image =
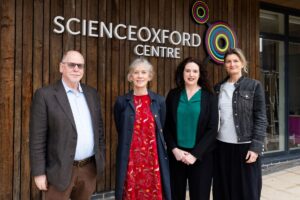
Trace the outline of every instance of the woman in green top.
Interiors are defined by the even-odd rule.
[[[212,176],[213,162],[212,150],[213,150],[217,133],[218,119],[217,103],[208,82],[207,73],[206,69],[202,66],[199,60],[190,57],[182,61],[177,68],[175,77],[177,88],[173,89],[168,93],[166,101],[167,110],[165,127],[164,130],[169,153],[172,197],[173,200],[184,200],[186,193],[186,184],[188,180],[190,197],[191,200],[209,200]]]

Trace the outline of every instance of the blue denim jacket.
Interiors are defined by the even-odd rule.
[[[116,162],[116,175],[115,196],[117,200],[121,200],[123,195],[123,189],[126,177],[130,146],[131,144],[135,118],[135,112],[133,100],[133,90],[127,94],[123,96],[119,96],[116,101],[114,108],[114,114],[115,122],[118,134],[118,140]],[[156,125],[156,133],[158,153],[159,163],[160,167],[160,171],[162,182],[164,199],[169,200],[171,199],[170,181],[169,166],[169,162],[167,154],[167,149],[163,134],[163,126],[165,121],[166,109],[164,97],[161,96],[150,91],[148,91],[148,95],[150,96],[151,100],[151,111],[154,117]]]
[[[250,150],[255,152],[261,155],[264,150],[264,141],[266,136],[267,120],[266,114],[265,95],[261,83],[257,80],[251,79],[243,76],[234,84],[235,88],[232,101],[234,122],[235,128],[239,142],[251,141]],[[229,77],[226,78],[214,87],[217,96],[220,92],[220,88],[223,83],[227,81]]]

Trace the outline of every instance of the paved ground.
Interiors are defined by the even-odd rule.
[[[263,176],[263,185],[262,196],[261,200],[299,200],[300,198],[300,166],[295,166],[297,167],[290,168],[277,172],[267,175]]]
[[[300,200],[300,159],[293,161],[280,164],[265,166],[263,168],[263,182],[263,186],[261,200]],[[106,194],[99,194],[94,196],[91,200],[113,200],[114,192],[110,192]],[[189,200],[188,191],[186,200]],[[212,200],[212,196],[211,199]]]
[[[296,166],[296,167],[289,168],[263,176],[263,186],[261,200],[300,200],[300,166]],[[189,196],[187,191],[187,196],[186,200],[189,200]]]

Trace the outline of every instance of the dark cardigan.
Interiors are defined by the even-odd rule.
[[[115,122],[118,134],[117,158],[116,161],[116,177],[115,196],[117,200],[121,200],[123,195],[123,189],[126,177],[127,172],[127,168],[129,156],[129,152],[132,138],[132,134],[134,126],[135,116],[135,112],[133,100],[133,93],[132,91],[127,94],[123,96],[118,97],[115,104],[114,108],[114,112]],[[171,200],[170,178],[169,169],[169,163],[167,153],[166,145],[163,134],[163,127],[165,119],[165,102],[163,97],[150,91],[147,91],[151,99],[151,111],[154,117],[156,125],[156,133],[160,171],[162,182],[164,199]]]

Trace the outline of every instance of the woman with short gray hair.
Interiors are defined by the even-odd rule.
[[[115,195],[117,200],[123,199],[132,200],[164,200],[171,200],[169,166],[166,148],[163,133],[163,129],[165,118],[165,101],[163,97],[147,89],[147,85],[152,79],[154,74],[153,67],[145,58],[138,58],[131,63],[127,77],[133,88],[130,92],[117,98],[114,108],[114,112],[115,122],[118,134],[118,138],[116,166],[116,178]]]

